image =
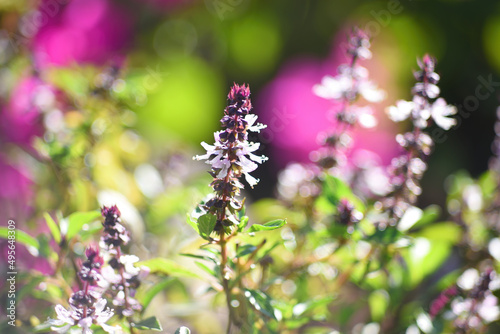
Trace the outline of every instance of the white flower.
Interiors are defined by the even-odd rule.
[[[452,126],[456,125],[456,120],[452,118],[446,117],[457,113],[457,109],[453,106],[447,104],[443,98],[438,98],[433,104],[431,108],[431,115],[434,120],[438,126],[448,131]]]
[[[253,114],[249,114],[245,116],[244,119],[248,124],[248,126],[247,130],[250,131],[257,132],[257,134],[261,130],[267,127],[268,126],[261,123],[255,123],[258,117],[257,115]]]
[[[372,128],[376,126],[378,122],[377,121],[373,114],[373,110],[371,107],[367,106],[361,107],[351,106],[348,111],[354,113],[359,124],[364,128]]]
[[[400,100],[396,102],[396,106],[391,106],[387,108],[387,113],[390,119],[395,122],[399,122],[407,119],[415,108],[415,103],[412,101],[408,101]]]
[[[379,102],[383,100],[386,95],[385,91],[377,88],[375,84],[368,79],[368,70],[361,66],[355,66],[354,68],[347,65],[341,65],[339,68],[339,74],[334,77],[328,75],[322,78],[321,84],[313,85],[313,92],[318,96],[326,99],[335,100],[340,100],[344,98],[351,100],[355,99],[359,94],[368,101],[371,102]]]
[[[498,299],[490,292],[488,292],[483,301],[478,305],[477,310],[479,316],[487,323],[489,323],[498,320],[500,315],[500,309],[498,305]]]
[[[328,75],[322,78],[321,83],[313,86],[313,92],[318,96],[327,99],[339,100],[344,97],[346,93],[352,89],[352,79],[346,76],[341,75],[336,77],[328,76]]]
[[[88,316],[84,318],[81,309],[77,309],[70,305],[69,311],[61,305],[56,305],[55,310],[57,315],[57,319],[50,319],[48,323],[52,325],[51,330],[61,333],[65,333],[69,331],[71,327],[78,325],[82,330],[82,334],[91,334],[93,333],[90,326],[94,323],[102,327],[107,333],[120,333],[119,328],[104,324],[113,316],[114,312],[108,308],[105,311],[105,308],[107,301],[101,297],[94,305],[94,311]]]
[[[361,81],[359,84],[358,88],[359,94],[363,96],[363,98],[370,102],[380,102],[385,99],[386,95],[385,91],[378,88],[377,87],[373,82],[369,81],[365,80],[367,81]]]

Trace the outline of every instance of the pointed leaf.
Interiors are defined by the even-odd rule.
[[[286,224],[286,220],[284,219],[277,219],[272,221],[271,221],[261,225],[259,224],[253,224],[248,230],[249,233],[256,232],[274,230],[279,228]]]
[[[162,291],[169,287],[172,283],[176,281],[177,280],[171,277],[168,277],[163,280],[155,284],[150,288],[147,291],[142,297],[140,300],[141,304],[142,304],[144,309],[146,309],[155,296]]]
[[[22,243],[26,246],[34,247],[38,250],[40,246],[38,240],[35,238],[26,233],[19,229],[11,230],[6,227],[0,227],[0,238],[8,239],[9,233],[9,231],[15,231],[15,238],[16,242]]]
[[[154,258],[149,260],[139,262],[135,265],[138,267],[143,266],[149,267],[151,273],[162,274],[177,277],[197,277],[199,276],[184,268],[180,265],[173,261],[165,258]]]
[[[47,225],[48,226],[50,231],[51,231],[52,236],[57,244],[59,244],[61,240],[61,234],[58,226],[56,223],[48,213],[44,213],[44,217]]]
[[[261,291],[245,289],[245,296],[249,302],[256,310],[269,317],[277,320],[275,314],[275,310],[271,303],[272,299],[268,295]]]
[[[69,240],[75,236],[81,231],[83,226],[92,222],[96,220],[101,216],[101,212],[97,211],[83,212],[76,212],[67,217],[68,227],[66,235],[67,239]]]
[[[210,240],[210,235],[215,227],[217,219],[215,215],[211,214],[205,214],[201,216],[200,216],[197,222],[198,227],[200,236],[206,240]]]
[[[153,316],[153,317],[148,318],[141,321],[137,323],[133,324],[134,327],[141,330],[149,330],[162,331],[162,327],[160,323],[157,318]]]

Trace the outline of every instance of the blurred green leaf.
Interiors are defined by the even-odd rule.
[[[249,217],[247,216],[242,216],[240,219],[240,223],[238,225],[238,232],[242,232],[244,228],[248,225]]]
[[[76,212],[72,214],[65,219],[67,223],[67,231],[65,235],[68,240],[72,239],[75,236],[81,231],[83,226],[92,222],[96,220],[101,216],[101,212],[97,211],[83,212]]]
[[[308,312],[318,307],[323,306],[328,304],[335,299],[334,298],[334,297],[327,296],[329,297],[325,297],[314,300],[309,301],[302,303],[296,304],[293,308],[293,315],[296,317],[301,317]]]
[[[170,286],[175,280],[175,278],[169,277],[168,277],[159,282],[154,284],[151,288],[149,288],[146,292],[139,300],[143,306],[145,310],[156,295]]]
[[[217,277],[217,275],[214,270],[213,270],[207,266],[203,263],[198,261],[195,261],[195,264],[203,270],[212,276]]]
[[[250,254],[256,250],[257,248],[256,246],[249,244],[245,244],[247,245],[240,246],[236,255],[237,258],[240,257]]]
[[[23,244],[26,246],[34,247],[38,250],[40,246],[38,240],[19,229],[11,230],[6,227],[0,227],[0,238],[8,239],[9,231],[15,231],[15,241]]]
[[[272,299],[265,293],[261,291],[253,290],[249,289],[245,289],[245,296],[249,302],[256,310],[269,317],[277,320],[274,312],[274,308],[272,305]]]
[[[215,215],[208,213],[199,217],[197,223],[199,231],[200,236],[206,240],[210,240],[210,235],[215,227],[217,219]]]
[[[441,208],[437,205],[430,205],[423,211],[423,215],[422,216],[410,229],[411,230],[416,230],[436,221],[439,216],[441,212]]]
[[[154,258],[149,260],[138,262],[135,267],[145,266],[150,269],[150,273],[157,274],[162,274],[177,277],[199,277],[196,274],[184,268],[180,265],[171,260],[164,258]]]
[[[424,237],[431,240],[447,242],[450,243],[455,244],[461,240],[462,236],[462,231],[461,227],[454,222],[441,222],[426,226],[426,227],[416,233],[412,234],[412,236]]]
[[[386,312],[390,299],[389,294],[384,290],[377,290],[372,292],[368,298],[368,303],[370,307],[370,311],[371,315],[373,321],[378,321],[382,320]]]
[[[44,217],[47,225],[56,243],[59,244],[61,240],[61,234],[58,226],[56,223],[48,213],[44,213]]]
[[[389,227],[384,230],[381,230],[377,229],[374,234],[370,235],[367,239],[367,241],[369,241],[373,242],[377,244],[387,244],[385,245],[391,244],[396,242],[405,236],[404,234],[395,228],[391,227]]]
[[[200,233],[198,227],[197,223],[191,219],[191,217],[188,213],[186,216],[186,220],[189,225],[199,234]]]
[[[162,327],[160,323],[157,318],[153,316],[153,317],[148,318],[141,321],[133,324],[134,327],[141,330],[147,330],[162,331]]]
[[[323,183],[323,194],[329,202],[336,207],[341,199],[346,199],[350,201],[355,207],[358,211],[365,212],[365,206],[361,200],[353,194],[349,186],[345,182],[338,178],[331,175],[327,175]]]
[[[263,224],[262,225],[258,224],[253,224],[248,230],[249,233],[256,232],[274,230],[279,228],[285,225],[287,220],[283,219],[277,219]]]

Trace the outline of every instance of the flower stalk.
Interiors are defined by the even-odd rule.
[[[215,193],[202,206],[203,211],[216,217],[216,221],[213,231],[217,233],[219,239],[215,241],[220,247],[221,261],[220,260],[221,281],[226,298],[226,302],[229,312],[229,318],[226,332],[230,334],[233,323],[238,324],[231,304],[232,294],[228,267],[227,242],[233,237],[237,230],[235,227],[239,224],[239,213],[243,207],[243,201],[237,200],[243,185],[239,180],[243,175],[249,185],[253,188],[259,180],[249,174],[268,158],[253,153],[259,149],[260,143],[249,142],[248,137],[249,132],[258,132],[266,127],[262,124],[256,122],[257,116],[250,113],[252,106],[249,86],[234,84],[228,95],[228,103],[224,111],[224,115],[221,120],[222,130],[214,133],[215,145],[209,145],[203,141],[202,146],[207,150],[206,154],[194,157],[195,160],[205,160],[211,167],[210,173],[214,179],[210,185]]]

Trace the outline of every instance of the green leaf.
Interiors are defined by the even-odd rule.
[[[277,321],[274,311],[274,307],[272,305],[272,299],[268,295],[261,291],[245,289],[245,296],[250,304],[258,311],[267,316]]]
[[[198,261],[195,261],[195,264],[209,274],[215,277],[217,277],[217,275],[214,270],[213,270],[207,266],[203,263]]]
[[[38,241],[37,239],[18,229],[12,230],[10,230],[6,227],[0,227],[0,238],[8,239],[9,233],[9,231],[15,231],[15,238],[16,242],[22,243],[26,246],[34,247],[38,250],[40,246]]]
[[[175,279],[171,277],[168,277],[150,287],[147,291],[142,297],[140,300],[141,304],[142,304],[144,309],[148,308],[147,307],[156,295],[170,286],[177,279]]]
[[[391,244],[396,242],[405,236],[402,232],[393,227],[389,227],[382,231],[382,230],[377,229],[374,234],[373,234],[366,239],[377,244],[384,244],[386,245]]]
[[[237,258],[242,257],[246,255],[250,254],[256,250],[258,248],[255,246],[250,244],[246,244],[238,248],[238,251],[236,256]]]
[[[427,225],[436,221],[439,216],[441,212],[441,208],[437,205],[429,205],[423,212],[423,214],[421,218],[411,227],[410,231],[419,229]]]
[[[57,244],[59,244],[61,240],[61,234],[58,226],[56,223],[48,213],[44,213],[44,217],[47,225],[49,228],[54,239]]]
[[[415,236],[424,237],[431,240],[438,241],[448,242],[454,244],[460,241],[462,237],[462,230],[460,226],[454,222],[450,221],[448,222],[440,222],[429,225],[424,228],[411,236]]]
[[[97,211],[83,212],[76,212],[72,214],[66,218],[67,224],[67,229],[66,236],[68,240],[72,239],[75,236],[81,231],[83,226],[92,222],[97,219],[101,216],[101,212]]]
[[[153,316],[151,317],[143,320],[137,323],[133,324],[134,327],[141,330],[149,330],[162,331],[162,327],[160,323],[156,317]]]
[[[365,212],[365,206],[361,200],[353,194],[349,186],[345,182],[338,178],[330,175],[326,175],[323,185],[323,194],[327,199],[331,203],[336,207],[341,199],[346,199],[350,201],[355,207],[358,211]]]
[[[386,312],[387,306],[388,308],[390,298],[388,293],[384,290],[377,290],[372,292],[368,298],[368,303],[370,307],[371,317],[372,315],[372,320],[376,321],[380,321],[384,316]]]
[[[247,216],[242,216],[240,219],[240,223],[238,225],[238,232],[242,232],[244,228],[248,225],[249,217]]]
[[[185,215],[187,216],[186,219],[187,223],[199,234],[200,233],[198,227],[197,223],[190,218],[192,217],[188,214]]]
[[[210,235],[215,227],[217,219],[215,215],[209,213],[201,216],[199,218],[197,222],[198,227],[200,236],[206,240],[210,240]]]
[[[303,315],[317,307],[319,307],[327,304],[334,300],[334,298],[330,296],[322,298],[321,298],[302,303],[296,304],[293,308],[292,312],[295,317],[302,317]]]
[[[145,266],[150,269],[150,273],[157,274],[162,274],[177,277],[197,277],[199,276],[184,268],[175,262],[171,260],[164,258],[154,258],[149,260],[138,262],[135,267]]]
[[[175,333],[176,334],[189,334],[191,333],[190,329],[184,326],[183,326],[179,328],[178,328]]]
[[[195,254],[181,253],[179,255],[188,257],[200,259],[213,262],[213,263],[217,263],[217,260],[209,256],[199,255]]]
[[[266,223],[262,225],[258,224],[253,224],[248,230],[249,233],[255,232],[264,231],[274,230],[279,228],[286,224],[286,219],[277,219]]]

